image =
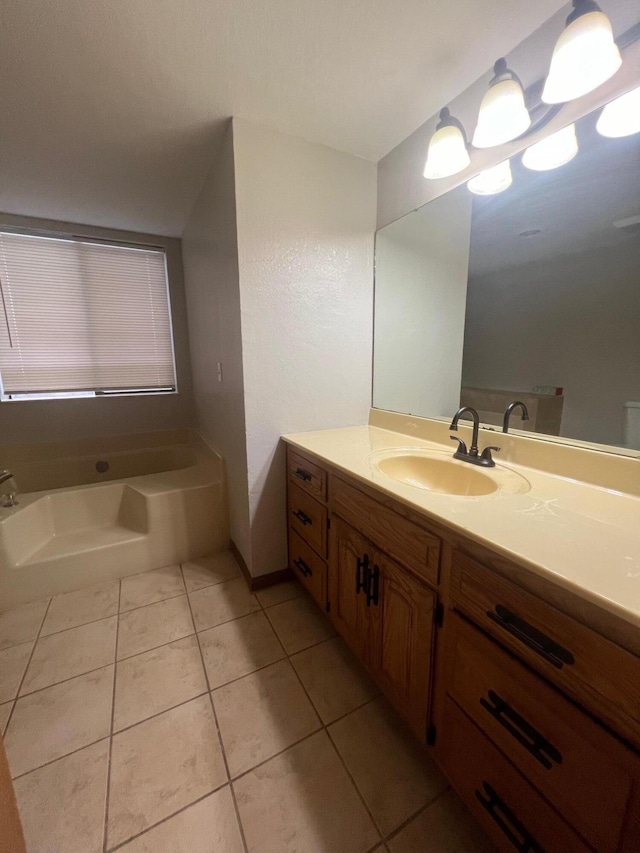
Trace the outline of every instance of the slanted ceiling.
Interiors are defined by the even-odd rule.
[[[563,5],[559,0],[447,0],[128,0],[2,0],[0,18],[0,211],[174,236],[180,236],[227,118],[235,115],[377,161]]]

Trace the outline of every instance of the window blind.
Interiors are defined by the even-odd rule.
[[[2,301],[0,316],[0,370],[4,395],[92,391],[98,392],[174,390],[176,385],[165,255],[163,250],[97,242],[80,238],[64,238],[0,232],[0,294]]]

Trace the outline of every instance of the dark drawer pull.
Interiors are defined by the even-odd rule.
[[[365,590],[365,586],[368,582],[369,573],[369,556],[366,552],[361,559],[360,557],[357,558],[356,573],[356,594],[359,594],[360,592]]]
[[[561,670],[564,664],[570,665],[576,663],[573,655],[566,649],[502,605],[495,605],[495,611],[487,611],[487,616],[498,625],[557,668]]]
[[[481,804],[514,847],[520,853],[545,853],[543,848],[516,817],[488,782],[482,781],[483,793],[476,789],[475,794]]]
[[[295,476],[302,480],[307,482],[312,480],[312,474],[309,472],[299,467],[295,471]]]
[[[562,754],[529,723],[520,715],[504,700],[492,690],[488,690],[488,701],[481,697],[480,704],[546,769],[553,769],[552,761],[559,765],[562,761]]]
[[[302,559],[303,558],[299,558],[294,560],[294,564],[299,570],[304,577],[310,577],[314,574],[311,569]]]
[[[379,595],[379,575],[380,571],[378,565],[374,565],[373,570],[369,572],[369,575],[367,579],[366,601],[367,607],[371,606],[371,604],[378,605]]]
[[[301,510],[297,510],[292,513],[302,524],[306,526],[307,524],[312,525],[312,519],[308,516]]]

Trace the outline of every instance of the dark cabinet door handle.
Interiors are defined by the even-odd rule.
[[[373,570],[369,572],[369,576],[367,580],[366,601],[367,606],[371,606],[371,604],[378,605],[379,595],[379,577],[380,571],[378,565],[374,565]]]
[[[295,471],[295,476],[302,480],[307,482],[311,481],[312,477],[311,473],[299,467]]]
[[[546,769],[552,769],[554,762],[559,765],[562,761],[562,754],[542,735],[493,690],[488,690],[488,699],[480,698],[480,704],[490,714]]]
[[[303,558],[299,558],[294,561],[294,565],[299,569],[303,576],[308,577],[312,577],[313,573],[311,569],[302,559]]]
[[[558,669],[562,669],[563,665],[570,665],[575,663],[575,659],[569,651],[502,605],[498,604],[493,611],[487,611],[486,616]]]
[[[303,512],[302,510],[298,509],[299,510],[293,511],[293,515],[304,525],[312,525],[312,519]]]
[[[356,573],[356,595],[365,590],[365,586],[368,582],[369,570],[369,557],[366,552],[361,559],[360,557],[357,558]]]
[[[520,853],[545,853],[544,849],[528,831],[499,796],[493,787],[488,782],[482,781],[482,792],[476,789],[475,794],[481,804],[516,850]]]

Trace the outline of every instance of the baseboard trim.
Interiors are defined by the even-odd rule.
[[[238,563],[251,592],[254,592],[291,579],[292,575],[291,570],[287,568],[256,577],[252,576],[242,555],[232,539],[230,542],[230,549]]]

